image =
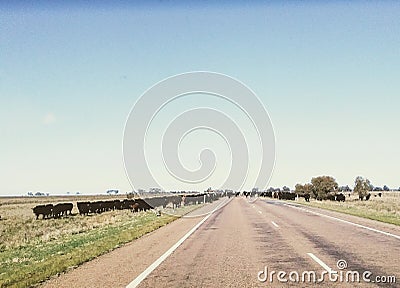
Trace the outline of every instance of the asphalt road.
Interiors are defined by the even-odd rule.
[[[400,287],[400,228],[396,226],[333,212],[290,204],[285,202],[265,199],[252,200],[240,197],[221,200],[212,207],[204,208],[215,211],[210,215],[205,216],[198,212],[199,217],[182,218],[108,254],[104,255],[69,272],[44,283],[43,287],[127,287],[200,287],[367,287]],[[364,277],[369,281],[390,280],[385,276],[395,276],[398,283],[367,283],[362,278],[365,271]],[[336,282],[329,281],[328,271],[338,271]],[[352,281],[355,274],[360,275],[360,282],[346,283],[346,273]],[[324,282],[314,283],[307,276],[315,272],[316,282],[324,276]],[[336,264],[340,260],[345,260],[339,263],[348,267],[340,270]],[[215,210],[217,204],[223,207]],[[335,274],[331,274],[332,280],[336,278]],[[298,274],[300,279],[294,282]],[[280,279],[277,274],[282,271]]]

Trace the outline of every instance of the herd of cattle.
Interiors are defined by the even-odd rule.
[[[204,203],[210,203],[218,199],[223,195],[215,193],[203,193],[199,194],[177,195],[156,197],[141,199],[127,199],[121,200],[98,201],[86,202],[77,202],[77,208],[80,215],[99,214],[108,211],[130,209],[132,212],[145,211],[152,209],[162,208],[166,208],[168,205],[174,209],[179,207],[182,205],[194,205]],[[51,204],[43,205],[39,205],[33,208],[33,212],[38,220],[41,215],[43,219],[58,218],[72,214],[73,204],[71,203],[60,203],[55,205]]]
[[[294,200],[298,197],[303,197],[308,203],[310,200],[310,194],[304,194],[302,195],[286,191],[245,192],[245,191],[241,193],[239,192],[211,193],[191,194],[164,196],[141,199],[112,200],[106,201],[77,202],[77,208],[80,215],[98,214],[108,211],[130,209],[132,212],[145,211],[152,209],[171,207],[174,209],[178,208],[182,205],[194,205],[202,203],[210,203],[218,199],[223,196],[231,197],[233,196],[256,197],[268,197],[283,200]],[[38,220],[41,215],[43,219],[52,218],[58,218],[72,214],[73,204],[71,203],[61,203],[55,205],[51,204],[43,205],[39,205],[33,208],[33,212]],[[343,193],[336,193],[334,194],[328,194],[327,199],[333,201],[344,202],[346,197]],[[369,198],[370,194],[366,197]]]
[[[33,212],[36,216],[36,219],[38,219],[39,215],[43,215],[43,219],[50,218],[59,218],[62,216],[66,216],[71,214],[72,213],[73,205],[72,203],[60,203],[55,205],[51,204],[43,205],[39,205],[33,208]]]
[[[297,198],[295,197],[300,197],[304,198],[306,202],[310,202],[310,194],[297,194],[292,192],[282,191],[278,191],[274,192],[270,191],[265,191],[267,192],[261,192],[257,194],[261,197],[268,197],[277,199],[282,200],[294,200]],[[327,200],[342,202],[344,202],[346,197],[343,193],[336,193],[332,194],[328,194],[327,196]],[[254,193],[258,193],[256,192],[244,192],[243,195],[247,197],[250,196],[254,196]]]

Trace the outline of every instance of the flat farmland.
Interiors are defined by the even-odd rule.
[[[355,195],[346,195],[346,202],[312,200],[306,203],[302,197],[298,201],[280,200],[267,197],[251,198],[240,196],[229,199],[220,199],[225,205],[214,211],[212,205],[220,205],[217,200],[209,206],[193,205],[176,209],[176,217],[163,213],[158,218],[153,211],[132,213],[128,210],[118,210],[84,216],[78,214],[76,201],[91,201],[119,199],[123,200],[125,196],[114,197],[100,196],[85,196],[30,198],[26,197],[1,198],[0,215],[0,287],[29,287],[39,284],[43,287],[125,287],[131,283],[137,283],[141,287],[266,287],[257,277],[260,270],[267,266],[275,270],[283,269],[289,271],[294,268],[304,271],[312,270],[319,273],[324,269],[334,269],[341,258],[349,262],[349,271],[372,271],[374,277],[386,276],[399,280],[397,259],[390,256],[399,254],[399,217],[400,194],[396,192],[386,192],[380,197],[373,192],[369,201],[359,201]],[[55,203],[74,203],[73,215],[56,219],[37,220],[31,209],[39,204]],[[354,287],[353,283],[325,283],[320,287]],[[175,251],[162,262],[157,261],[174,246]],[[357,287],[379,287],[370,283],[357,283]],[[154,270],[145,276],[141,276],[150,266]],[[388,282],[386,287],[397,287],[395,282]],[[282,287],[281,283],[269,283],[273,287]],[[185,240],[181,240],[190,230],[191,234]],[[292,283],[297,287],[304,287],[302,283]],[[179,217],[190,212],[190,217]],[[203,212],[213,211],[209,216]],[[163,211],[172,212],[170,207]]]
[[[361,217],[369,219],[392,224],[400,226],[400,192],[395,191],[393,192],[382,192],[382,196],[380,198],[377,192],[371,192],[371,198],[367,201],[360,201],[357,195],[350,195],[346,193],[346,198],[345,202],[329,201],[330,200],[318,201],[310,198],[310,202],[305,202],[302,198],[298,201],[290,201],[306,205],[339,212]]]
[[[176,216],[163,214],[159,217],[152,211],[133,213],[129,210],[118,210],[110,211],[99,214],[79,215],[75,202],[84,201],[91,201],[125,199],[125,195],[119,196],[96,196],[6,197],[0,198],[0,287],[27,287],[97,257],[175,220],[180,216],[199,207],[199,205],[188,206],[176,209]],[[31,209],[37,205],[64,203],[73,203],[74,207],[71,215],[57,219],[37,220]]]

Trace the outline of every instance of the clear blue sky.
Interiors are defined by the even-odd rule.
[[[41,1],[34,5],[24,2],[0,4],[0,171],[1,195],[24,194],[28,191],[45,191],[53,194],[78,191],[85,193],[101,193],[110,188],[117,188],[127,192],[130,188],[122,164],[122,134],[126,118],[132,106],[141,94],[155,83],[171,75],[196,70],[213,71],[229,75],[241,80],[254,90],[267,108],[275,128],[277,148],[276,166],[270,185],[280,186],[306,182],[316,175],[333,175],[340,184],[353,184],[356,175],[366,176],[377,186],[399,187],[400,139],[399,127],[400,87],[400,3],[393,1],[335,1],[287,2],[275,1],[250,5],[239,1],[209,4],[170,2],[155,2],[82,4],[79,0],[68,3]]]

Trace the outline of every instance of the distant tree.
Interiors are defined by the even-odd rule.
[[[313,185],[309,183],[308,183],[304,185],[304,190],[305,194],[307,194],[311,195],[313,190]]]
[[[360,176],[358,176],[357,178],[356,176],[355,183],[354,192],[358,194],[361,201],[362,200],[369,194],[369,193],[371,186],[371,184],[369,180],[364,178]]]
[[[304,195],[305,193],[305,185],[300,184],[296,184],[295,187],[295,193],[300,195]]]
[[[311,182],[312,186],[312,189],[313,197],[317,199],[318,200],[325,200],[327,197],[328,193],[332,192],[336,192],[338,188],[338,184],[334,178],[330,176],[317,176],[319,177],[312,178]]]
[[[301,195],[305,194],[304,193],[304,185],[300,184],[296,184],[295,187],[295,193]]]
[[[373,191],[374,187],[370,182],[369,187],[369,191]],[[382,192],[382,189],[381,190]]]
[[[390,191],[389,187],[386,185],[384,185],[383,188],[384,191]]]
[[[285,192],[290,192],[290,188],[286,186],[283,186],[282,191]]]
[[[269,187],[267,190],[267,192],[269,192],[273,193],[275,190],[273,187]]]
[[[118,190],[114,189],[109,189],[111,190],[107,190],[106,193],[110,195],[113,194],[118,194]]]
[[[295,193],[302,196],[307,194],[311,195],[312,193],[312,188],[313,188],[312,184],[307,183],[307,184],[304,185],[300,184],[296,184],[295,187]]]
[[[340,186],[338,189],[339,192],[351,192],[351,188],[347,185],[345,186]]]

